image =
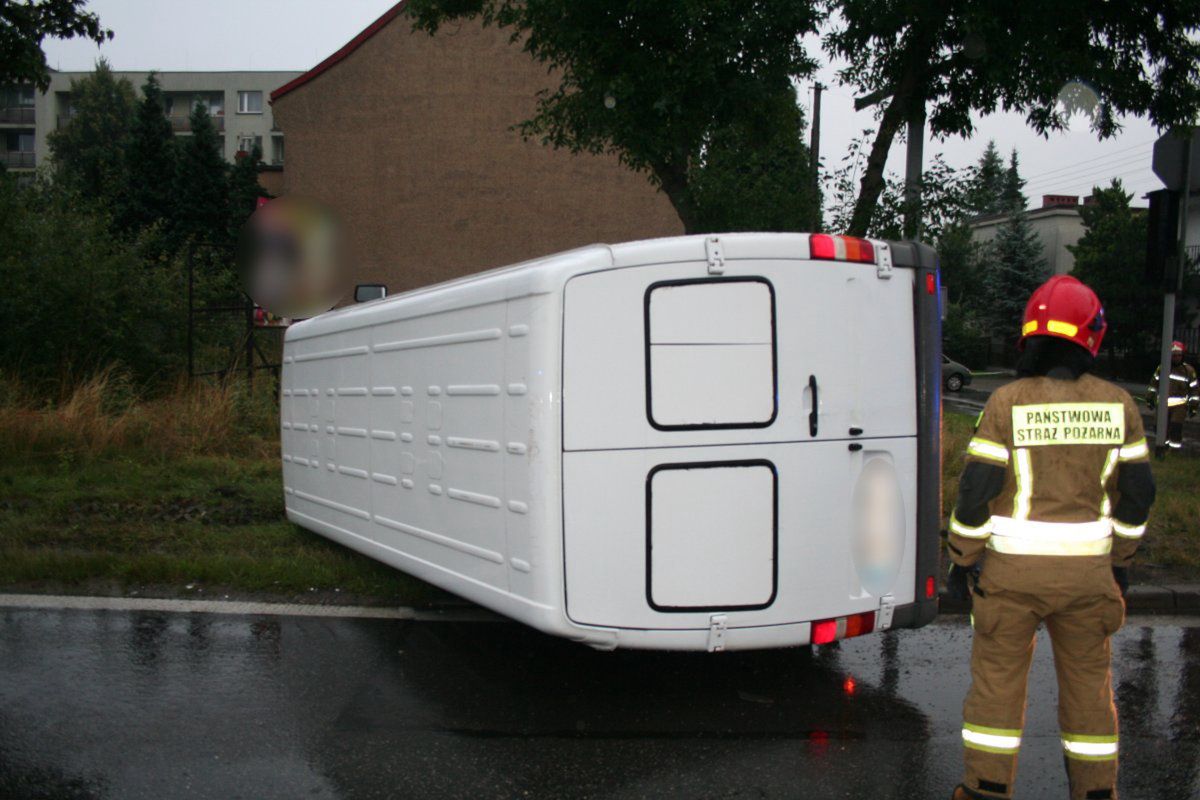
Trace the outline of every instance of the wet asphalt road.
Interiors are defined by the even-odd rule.
[[[600,653],[508,623],[439,623],[254,616],[0,609],[0,798],[496,798],[945,798],[958,779],[961,754],[959,726],[970,632],[962,617],[945,617],[927,629],[866,637],[822,649],[720,654]],[[1200,619],[1135,618],[1115,639],[1115,677],[1123,728],[1121,792],[1125,800],[1200,798]],[[1042,639],[1034,667],[1018,790],[1025,799],[1066,797],[1054,709],[1054,682],[1048,642]]]

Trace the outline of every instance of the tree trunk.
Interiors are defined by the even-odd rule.
[[[890,100],[880,122],[880,127],[873,144],[860,185],[860,190],[849,227],[845,234],[861,237],[866,236],[881,193],[884,187],[884,171],[888,155],[896,134],[905,121],[905,107],[907,98],[897,93]]]
[[[847,234],[854,236],[866,236],[884,184],[884,172],[888,155],[897,132],[913,115],[915,110],[909,106],[915,101],[920,103],[920,116],[924,118],[925,93],[917,90],[923,86],[930,68],[929,60],[934,39],[932,29],[922,27],[922,21],[918,18],[912,24],[918,33],[908,46],[906,54],[907,67],[890,93],[891,97],[880,121],[880,127],[875,139],[860,186],[860,190]]]
[[[651,167],[659,183],[659,188],[668,197],[684,226],[685,235],[710,232],[703,229],[691,205],[691,200],[685,171],[668,164],[655,164]]]

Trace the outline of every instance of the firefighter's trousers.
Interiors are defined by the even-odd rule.
[[[1173,406],[1168,409],[1167,445],[1174,449],[1178,449],[1182,447],[1183,437],[1183,428],[1187,413],[1187,408],[1182,405]]]
[[[964,704],[965,786],[986,797],[1011,798],[1025,713],[1027,682],[1039,624],[1045,624],[1051,639],[1059,691],[1058,717],[1072,800],[1117,798],[1117,722],[1110,667],[1110,637],[1123,623],[1124,605],[1114,586],[1097,586],[1095,595],[1046,597],[1000,589],[993,584],[984,596],[973,597],[974,640],[971,660],[972,684]]]

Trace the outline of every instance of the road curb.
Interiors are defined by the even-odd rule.
[[[1126,609],[1128,614],[1200,615],[1200,584],[1175,584],[1159,585],[1142,584],[1131,586],[1126,597]],[[950,598],[944,589],[939,594],[939,611],[943,614],[964,614],[970,611],[970,603]]]
[[[489,622],[503,619],[484,608],[473,606],[434,608],[351,606],[243,601],[60,595],[15,594],[0,593],[0,609],[115,611],[184,613],[203,613],[225,615],[258,615],[375,619],[432,622]]]
[[[374,619],[432,622],[497,622],[506,619],[480,607],[456,606],[426,608],[349,606],[224,600],[207,600],[61,595],[13,594],[0,593],[0,609],[115,611],[184,613],[203,613],[223,615],[258,615]],[[1139,585],[1130,588],[1126,601],[1128,614],[1140,614],[1200,616],[1200,584],[1172,584],[1163,586]],[[943,589],[939,596],[939,613],[946,615],[970,613],[970,604],[950,598]]]

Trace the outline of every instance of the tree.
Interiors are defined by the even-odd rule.
[[[735,120],[715,127],[700,158],[693,162],[688,175],[689,193],[699,229],[709,231],[805,231],[818,216],[820,199],[813,187],[810,152],[803,143],[804,119],[791,87],[778,95],[773,113],[763,113],[759,119]]]
[[[261,146],[255,144],[250,153],[238,155],[232,168],[229,172],[229,209],[228,234],[231,241],[235,241],[246,221],[256,208],[258,198],[269,196],[257,179],[262,165],[262,153]]]
[[[189,115],[191,133],[180,145],[174,181],[175,215],[172,226],[175,247],[183,247],[188,241],[227,244],[229,183],[227,173],[229,168],[223,158],[221,144],[207,108],[198,102]]]
[[[83,11],[87,0],[0,0],[0,85],[8,84],[31,83],[44,92],[49,86],[49,70],[41,45],[46,37],[66,39],[84,37],[99,45],[113,38],[112,31],[102,27],[96,14]]]
[[[921,207],[921,240],[938,241],[946,228],[954,224],[963,216],[970,179],[968,175],[951,167],[938,153],[921,176],[925,195]],[[863,167],[866,140],[873,132],[867,129],[863,135],[852,140],[840,168],[826,178],[826,192],[830,196],[828,230],[842,233],[849,228],[855,204],[856,183]],[[887,175],[885,186],[867,229],[867,235],[879,238],[904,239],[905,200],[903,180],[894,175]]]
[[[813,0],[684,0],[670,3],[497,0],[410,0],[407,7],[416,28],[434,34],[448,21],[470,17],[509,30],[527,54],[551,70],[558,85],[540,94],[533,116],[516,126],[525,137],[576,153],[615,153],[628,168],[649,173],[650,180],[668,196],[688,232],[712,230],[711,201],[703,198],[704,184],[728,185],[730,176],[737,175],[736,186],[772,186],[770,169],[747,151],[764,140],[774,142],[794,125],[794,119],[780,112],[782,98],[793,96],[792,81],[811,74],[816,65],[805,52],[800,36],[814,31],[818,18]],[[783,151],[789,163],[799,152],[794,146]],[[780,126],[774,137],[760,135],[772,125]],[[708,165],[724,177],[705,176]],[[715,220],[724,223],[723,211]]]
[[[983,288],[979,245],[974,241],[972,229],[965,222],[957,221],[946,227],[936,240],[942,283],[946,289],[949,301],[974,310],[980,310],[986,307]]]
[[[1000,199],[1003,194],[1005,176],[1004,165],[993,139],[989,141],[969,179],[965,202],[967,212],[971,215],[982,215],[998,213],[1003,209]]]
[[[1027,300],[1035,289],[1049,277],[1049,269],[1042,252],[1042,245],[1022,210],[1014,210],[1000,228],[994,240],[986,244],[981,255],[984,294],[987,299],[987,309],[993,331],[1012,339],[1018,334]]]
[[[122,220],[123,224],[133,229],[143,229],[158,222],[173,219],[174,199],[173,194],[176,156],[175,139],[171,125],[165,114],[164,97],[156,75],[152,71],[142,89],[143,98],[137,107],[125,161],[126,165],[128,190]]]
[[[71,82],[71,112],[68,123],[48,136],[56,177],[86,200],[99,203],[111,209],[119,207],[126,188],[126,149],[129,145],[134,116],[135,92],[127,79],[117,79],[106,60],[100,58],[92,75]]]
[[[1200,4],[1192,0],[1137,0],[1125,3],[1099,3],[1071,0],[1047,14],[1044,4],[1023,0],[1007,3],[979,3],[972,0],[950,0],[940,3],[916,3],[905,0],[828,0],[827,9],[838,20],[824,42],[829,53],[849,62],[839,79],[863,92],[857,106],[880,105],[879,125],[862,177],[848,232],[859,236],[868,230],[876,203],[885,187],[884,166],[896,134],[910,121],[927,121],[932,136],[970,135],[974,128],[972,113],[988,114],[1001,109],[1025,113],[1027,124],[1041,134],[1064,128],[1072,111],[1086,112],[1097,135],[1104,139],[1119,130],[1118,114],[1146,116],[1160,129],[1193,123],[1200,106]]]
[[[0,338],[0,365],[36,385],[50,387],[65,378],[78,377],[116,364],[130,371],[137,381],[171,381],[183,364],[183,295],[179,265],[144,258],[136,240],[115,236],[107,215],[79,201],[77,194],[60,182],[37,181],[31,188],[18,189],[13,179],[0,176],[0,285],[0,319],[4,320],[4,336]]]
[[[1011,151],[1009,164],[1004,173],[1002,189],[1000,195],[1001,206],[1006,211],[1025,210],[1027,203],[1023,190],[1027,181],[1020,177],[1018,155],[1015,148]]]
[[[1103,344],[1110,354],[1121,352],[1127,354],[1127,370],[1144,378],[1140,371],[1152,369],[1155,361],[1155,346],[1160,333],[1161,317],[1153,311],[1160,302],[1157,286],[1147,285],[1143,278],[1146,253],[1147,221],[1145,214],[1130,207],[1132,195],[1125,192],[1119,179],[1114,179],[1108,188],[1093,188],[1093,204],[1081,207],[1080,212],[1085,228],[1084,236],[1074,245],[1067,246],[1076,259],[1073,274],[1092,288],[1102,300],[1109,328]]]

